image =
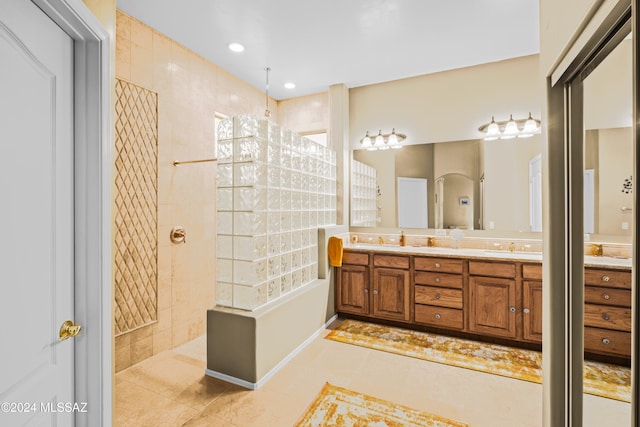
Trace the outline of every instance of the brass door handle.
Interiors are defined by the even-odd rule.
[[[61,342],[71,337],[77,336],[80,332],[82,328],[80,325],[75,325],[72,320],[67,320],[61,325],[59,335]]]

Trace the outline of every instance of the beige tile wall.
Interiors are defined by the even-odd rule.
[[[327,131],[329,127],[329,119],[328,92],[325,92],[306,96],[284,100],[278,102],[278,123],[282,126],[298,133],[304,133],[320,131]]]
[[[205,333],[206,309],[215,306],[215,163],[208,163],[172,166],[173,160],[188,160],[214,157],[214,118],[216,113],[231,115],[246,113],[261,115],[264,111],[264,94],[258,90],[137,20],[117,10],[116,29],[116,76],[154,91],[158,93],[158,312],[157,323],[117,337],[115,344],[116,372],[161,351],[173,348]],[[169,232],[176,224],[186,228],[186,244],[176,245],[169,241]],[[278,104],[271,99],[270,108],[274,121],[278,116]]]

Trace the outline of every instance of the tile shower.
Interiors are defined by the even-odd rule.
[[[336,155],[334,151],[257,116],[242,115],[220,121],[217,130],[217,268],[216,301],[218,305],[248,310],[254,310],[316,279],[318,275],[318,226],[336,224]]]

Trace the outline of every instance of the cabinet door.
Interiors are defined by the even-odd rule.
[[[381,268],[374,268],[374,275],[373,300],[373,315],[377,317],[393,320],[406,321],[410,320],[409,270]]]
[[[365,315],[369,314],[369,276],[368,267],[363,266],[343,265],[339,270],[338,280],[336,284],[336,308],[338,312],[341,312]]]
[[[523,339],[538,342],[542,342],[542,282],[538,281],[523,281]]]
[[[472,277],[469,280],[470,299],[469,304],[469,328],[472,332],[510,338],[516,338],[516,282],[510,279],[487,277]]]

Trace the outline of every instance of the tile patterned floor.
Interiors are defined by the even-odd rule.
[[[205,337],[200,338],[179,348],[161,353],[117,374],[115,382],[114,426],[130,426],[289,427],[296,423],[327,382],[334,385],[469,424],[473,427],[536,427],[542,424],[542,385],[425,361],[324,339],[324,335],[313,341],[259,390],[252,391],[205,376]],[[585,394],[585,427],[618,426],[630,426],[630,404]]]

